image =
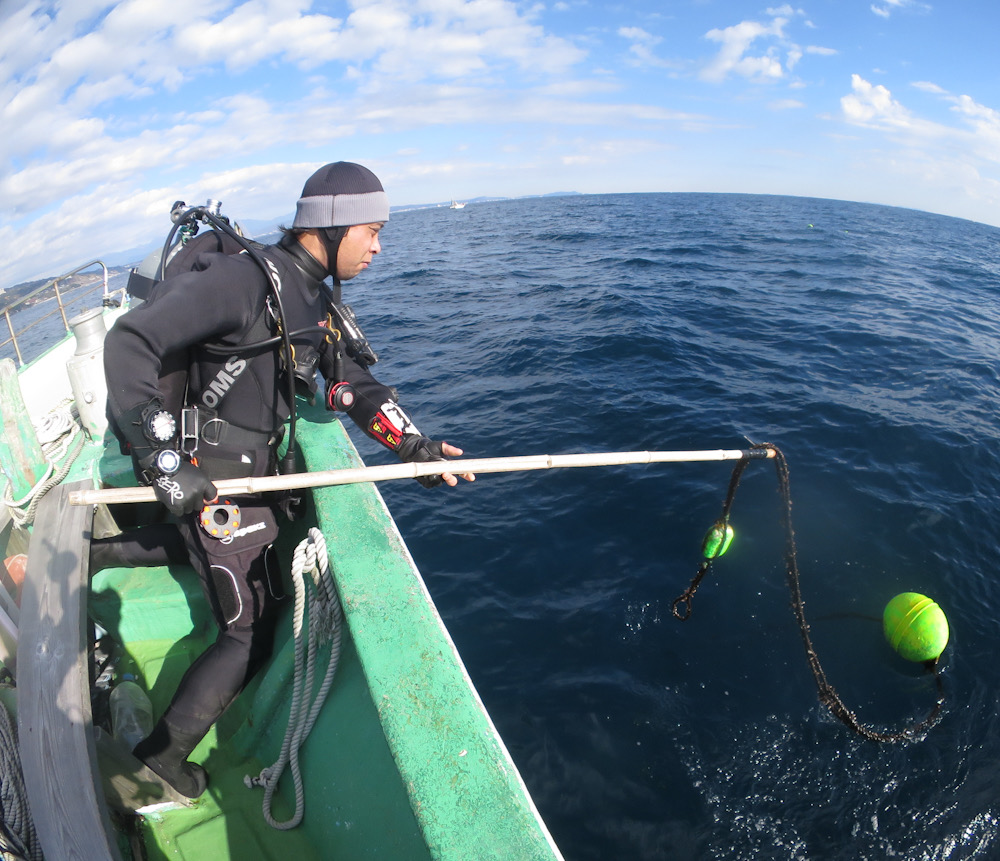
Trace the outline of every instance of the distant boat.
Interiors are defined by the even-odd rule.
[[[461,209],[465,207],[467,203],[460,203],[455,200],[452,200],[450,206],[451,209]]]

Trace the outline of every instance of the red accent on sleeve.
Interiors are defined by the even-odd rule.
[[[372,420],[369,426],[369,430],[374,437],[380,441],[384,445],[393,450],[397,448],[402,439],[402,432],[391,423],[380,409]]]

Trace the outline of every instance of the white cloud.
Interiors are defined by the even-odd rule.
[[[960,123],[953,125],[931,121],[917,115],[894,98],[886,87],[873,85],[858,75],[852,75],[852,93],[841,99],[843,117],[848,123],[886,134],[886,141],[880,148],[866,154],[869,170],[877,163],[894,174],[908,178],[914,189],[933,189],[939,194],[962,200],[983,219],[1000,204],[1000,180],[997,167],[1000,163],[1000,111],[979,103],[967,95],[953,96],[931,82],[918,82],[914,87],[950,102],[952,112]]]
[[[618,29],[618,35],[630,40],[635,40],[655,43],[662,40],[658,37],[653,36],[643,29],[638,27],[627,27],[623,26]]]
[[[339,47],[344,59],[370,65],[372,90],[394,86],[397,81],[417,81],[470,76],[495,75],[506,68],[531,77],[564,73],[585,56],[583,51],[567,40],[548,34],[533,18],[537,10],[522,12],[509,0],[359,0],[346,21]]]
[[[639,27],[621,27],[618,31],[618,35],[628,40],[632,43],[629,48],[630,59],[635,65],[647,67],[676,68],[679,64],[658,58],[653,49],[662,41],[662,37],[651,34]]]
[[[885,0],[885,5],[880,6],[873,4],[869,7],[873,13],[881,18],[888,19],[894,11],[899,11],[913,9],[919,11],[926,12],[930,10],[930,6],[917,0]]]
[[[207,187],[213,195],[243,199],[286,153],[316,152],[319,165],[335,141],[393,133],[399,150],[410,148],[402,133],[436,126],[526,124],[604,125],[622,129],[668,123],[687,129],[708,127],[709,118],[632,100],[612,101],[604,97],[617,85],[614,76],[571,77],[570,72],[587,55],[573,40],[552,35],[536,20],[541,11],[506,0],[353,0],[339,17],[312,13],[313,0],[122,0],[74,0],[47,6],[43,0],[0,0],[0,160],[1,238],[30,233],[48,235],[52,253],[41,257],[30,243],[5,243],[17,249],[6,262],[4,279],[33,277],[32,267],[56,265],[60,252],[109,223],[101,212],[128,212],[127,235],[149,234],[149,223],[134,214],[154,201],[157,221],[173,199]],[[341,157],[363,158],[362,144],[336,147]],[[651,47],[660,39],[637,29],[628,35]],[[301,171],[282,189],[285,195],[309,173]],[[246,87],[229,79],[252,67]],[[236,172],[219,169],[233,163],[248,166]],[[194,181],[200,175],[226,188]]]
[[[79,263],[96,231],[106,232],[106,212],[115,214],[118,247],[160,234],[169,204],[177,197],[219,196],[235,216],[285,212],[304,176],[331,155],[373,163],[386,153],[377,173],[394,186],[394,202],[418,202],[444,171],[453,197],[453,177],[468,176],[468,185],[509,180],[521,164],[542,182],[567,175],[596,191],[613,173],[588,170],[617,149],[629,156],[615,168],[639,182],[657,160],[642,161],[657,145],[683,153],[683,133],[710,133],[748,123],[744,103],[711,101],[700,81],[781,84],[763,102],[773,112],[798,111],[788,128],[807,135],[817,110],[808,97],[820,82],[801,73],[816,57],[836,58],[840,47],[793,42],[794,27],[813,27],[801,8],[780,2],[755,19],[706,32],[701,61],[685,58],[681,22],[661,13],[622,17],[622,12],[586,2],[526,3],[512,0],[78,0],[0,0],[0,201],[0,240],[9,251],[3,281],[36,275],[27,269]],[[997,110],[971,96],[954,96],[924,80],[906,91],[914,104],[856,75],[838,118],[858,130],[851,142],[881,140],[887,154],[923,154],[923,176],[959,176],[958,163],[965,157],[987,187],[999,151]],[[690,147],[688,183],[700,182],[699,158],[727,142],[707,134]],[[873,0],[887,14],[922,10],[916,0]],[[929,100],[940,100],[934,123],[916,111]],[[927,164],[945,164],[949,147],[953,164],[936,175]],[[42,256],[34,239],[40,235],[50,244]],[[914,75],[933,76],[933,66],[916,67]],[[740,178],[736,168],[715,184]],[[611,128],[621,141],[602,142]],[[555,14],[587,8],[581,17]],[[556,173],[571,164],[576,173]]]
[[[150,185],[174,188],[215,166],[233,162],[268,164],[289,147],[328,151],[331,142],[355,135],[391,134],[442,125],[544,124],[630,128],[668,123],[688,131],[717,126],[710,118],[629,99],[614,101],[603,98],[616,86],[614,76],[572,78],[568,73],[586,56],[574,41],[551,35],[538,22],[542,7],[522,7],[509,0],[355,0],[338,16],[313,13],[311,0],[122,0],[77,0],[51,6],[37,0],[2,0],[0,35],[0,125],[17,131],[0,138],[0,195],[8,207],[2,226],[61,229],[70,224],[92,230],[95,194],[106,208],[131,210]],[[233,75],[266,62],[287,85],[279,102],[266,87],[226,97],[223,68]],[[654,55],[663,38],[638,27],[620,29],[635,62],[660,68],[669,65]],[[766,77],[782,73],[779,60],[739,50],[730,67],[738,74]],[[749,40],[781,33],[783,18],[743,36]],[[252,185],[256,168],[225,176]],[[296,69],[314,75],[306,85]],[[790,6],[774,12],[796,14]]]
[[[963,122],[970,131],[972,138],[970,142],[971,149],[983,160],[1000,164],[1000,111],[978,103],[968,95],[952,96],[948,94],[947,99],[953,103],[952,110]]]
[[[571,92],[573,88],[556,87],[552,93],[546,88],[512,94],[501,91],[485,91],[468,88],[454,90],[446,100],[436,88],[411,87],[398,92],[391,102],[385,101],[374,107],[361,109],[356,122],[365,129],[376,123],[382,129],[420,128],[430,124],[470,124],[476,126],[498,123],[573,125],[590,125],[606,127],[620,127],[653,123],[670,123],[682,125],[707,124],[711,121],[705,116],[671,110],[660,106],[640,103],[592,101],[567,98],[564,89]]]
[[[962,95],[953,99],[956,105],[955,109],[966,117],[971,119],[975,128],[993,134],[1000,128],[1000,113],[996,110],[977,103],[970,96]]]
[[[331,57],[344,55],[344,44],[338,33],[342,21],[325,15],[303,15],[298,13],[274,20],[267,4],[251,0],[236,9],[227,17],[215,22],[196,21],[178,29],[175,45],[190,63],[214,63],[222,59],[230,70],[240,71],[272,58],[279,58],[307,69],[320,65]]]
[[[805,9],[792,7],[789,3],[778,7],[767,8],[765,11],[768,16],[773,17],[783,17],[787,18],[795,16],[806,17]],[[804,23],[810,27],[814,26],[807,19]]]
[[[886,125],[898,128],[910,127],[912,123],[911,113],[898,102],[893,99],[889,90],[881,85],[873,85],[857,74],[852,74],[852,93],[841,98],[841,105],[844,116],[848,122],[863,125]]]
[[[175,91],[207,70],[225,66],[233,72],[264,62],[285,63],[305,69],[332,62],[368,64],[367,91],[389,90],[398,83],[481,75],[490,67],[506,64],[531,77],[560,74],[582,58],[584,53],[567,41],[548,35],[509,0],[451,0],[445,4],[436,0],[357,0],[347,20],[307,13],[308,0],[250,0],[235,7],[218,2],[143,0],[94,4],[87,18],[106,16],[80,37],[74,35],[82,17],[60,7],[49,16],[38,0],[12,12],[3,33],[21,32],[15,46],[12,35],[0,36],[0,71],[6,73],[0,86],[0,125],[19,134],[4,134],[0,152],[4,162],[49,147],[50,131],[115,99],[145,96],[156,90]]]
[[[634,159],[637,156],[653,153],[660,153],[671,148],[662,142],[645,139],[606,139],[602,140],[576,139],[565,143],[566,152],[560,156],[560,161],[566,165],[596,168]]]
[[[764,55],[746,56],[752,45],[759,39],[770,37],[783,38],[783,28],[787,22],[786,18],[777,17],[768,24],[745,20],[739,24],[722,29],[714,29],[706,33],[706,38],[721,45],[718,53],[702,70],[700,76],[704,81],[717,82],[725,80],[731,73],[757,80],[774,80],[782,77],[783,71],[780,61],[775,58],[773,46]]]
[[[970,155],[987,162],[1000,163],[1000,111],[977,102],[968,95],[953,95],[931,82],[916,82],[913,86],[921,91],[936,95],[951,103],[953,113],[962,122],[958,127],[925,119],[915,114],[894,98],[886,87],[872,84],[856,73],[852,78],[852,93],[841,98],[841,105],[844,119],[849,123],[903,135],[910,145],[925,147],[945,146],[950,150],[958,148]]]

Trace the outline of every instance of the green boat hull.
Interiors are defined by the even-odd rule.
[[[289,595],[293,591],[287,573],[293,549],[311,525],[323,531],[345,620],[342,649],[333,687],[299,756],[304,790],[302,822],[290,831],[268,826],[262,812],[263,789],[244,784],[278,759],[288,723],[295,661],[291,599],[281,617],[273,658],[192,754],[211,775],[208,792],[192,804],[164,801],[162,788],[125,774],[132,758],[105,734],[95,731],[97,795],[106,800],[119,857],[197,861],[256,858],[335,859],[557,859],[561,857],[477,694],[404,543],[374,484],[321,488],[312,493],[306,518],[283,527],[278,547]],[[215,627],[194,572],[185,565],[169,568],[109,569],[93,574],[89,588],[88,617],[121,645],[117,672],[133,672],[149,693],[155,715],[163,711],[186,668],[216,636]],[[339,420],[322,409],[303,405],[297,429],[303,470],[314,471],[356,467],[362,463]],[[98,487],[132,484],[130,463],[117,453],[117,444],[87,443],[65,481],[88,480]],[[296,808],[295,786],[287,770],[276,791],[271,814],[279,821],[289,820]],[[113,520],[123,524],[147,517],[152,506],[113,506]],[[98,533],[109,524],[99,508],[93,531]]]

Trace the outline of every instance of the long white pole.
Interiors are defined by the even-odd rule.
[[[744,458],[772,458],[776,455],[772,448],[746,450],[652,451],[545,455],[453,460],[353,468],[241,479],[222,480],[214,482],[220,497],[245,495],[264,492],[393,480],[448,473],[459,475],[470,473],[480,474],[540,470],[555,468],[587,467],[672,462],[695,462],[737,460]],[[70,494],[69,501],[75,505],[155,502],[154,490],[149,487],[128,487],[77,491]]]

